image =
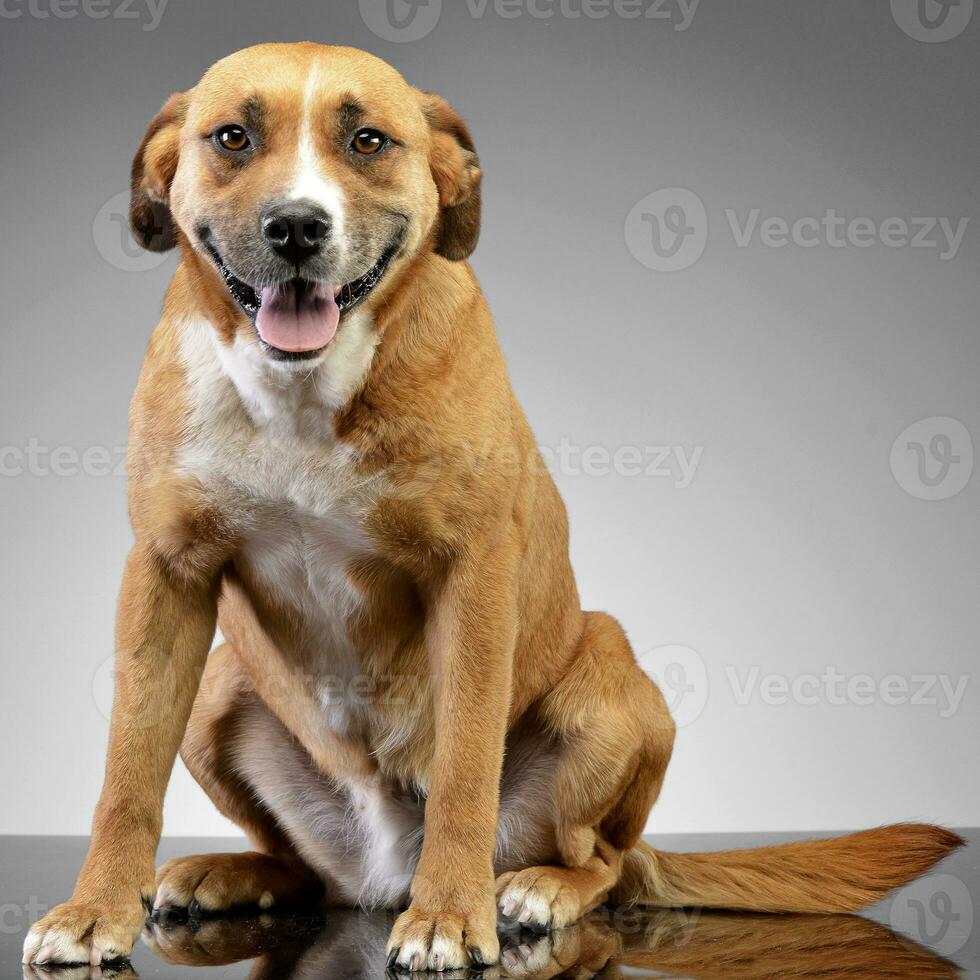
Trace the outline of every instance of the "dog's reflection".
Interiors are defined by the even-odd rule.
[[[501,964],[478,975],[487,978],[633,978],[639,976],[703,978],[821,978],[940,978],[961,976],[957,967],[933,952],[863,917],[844,915],[756,915],[699,912],[695,910],[631,910],[600,910],[576,926],[544,936],[517,931],[503,934]],[[254,959],[248,980],[320,980],[325,977],[374,978],[385,977],[385,946],[392,923],[391,916],[334,911],[321,919],[272,917],[210,919],[199,921],[152,921],[144,929],[143,940],[163,961],[182,966],[216,966]],[[26,979],[89,980],[88,968],[64,968],[55,972],[25,968]],[[102,980],[125,980],[138,976],[129,966],[102,971]],[[467,972],[441,974],[447,980],[477,975]]]
[[[117,965],[110,965],[99,968],[79,965],[75,966],[63,965],[23,965],[23,975],[26,980],[139,980],[139,976],[130,964],[124,963]]]

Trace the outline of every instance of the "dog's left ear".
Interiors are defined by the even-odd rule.
[[[173,248],[176,243],[176,231],[169,205],[170,188],[176,172],[179,158],[179,140],[189,101],[189,93],[178,93],[171,96],[150,124],[132,164],[129,221],[132,234],[140,245],[151,252],[163,252]]]
[[[473,141],[462,119],[443,98],[426,92],[423,96],[423,110],[432,131],[430,166],[439,194],[441,212],[436,234],[435,252],[456,262],[465,259],[474,251],[479,237],[481,218],[481,170]]]

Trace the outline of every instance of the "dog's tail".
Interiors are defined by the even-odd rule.
[[[892,889],[909,883],[965,842],[958,835],[940,827],[923,824],[897,824],[836,838],[725,852],[685,853],[659,852],[642,841],[626,853],[620,881],[610,896],[611,901],[667,907],[696,907],[767,912],[853,912],[873,904]]]

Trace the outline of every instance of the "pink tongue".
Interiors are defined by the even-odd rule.
[[[328,345],[336,333],[339,324],[340,312],[330,283],[309,283],[293,281],[273,287],[266,287],[261,290],[261,305],[256,318],[256,327],[263,341],[269,345],[282,351],[294,353],[316,351]]]

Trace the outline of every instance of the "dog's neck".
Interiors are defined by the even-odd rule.
[[[321,358],[312,363],[276,361],[266,353],[254,328],[239,311],[209,264],[184,240],[180,266],[172,284],[166,305],[195,311],[182,332],[183,357],[192,380],[208,374],[214,382],[231,381],[246,412],[255,425],[327,430],[329,417],[351,401],[367,379],[379,337],[372,314],[364,308],[352,311]]]
[[[474,276],[466,263],[451,262],[428,253],[401,270],[379,312],[364,307],[350,312],[321,360],[313,365],[283,364],[268,357],[251,327],[229,301],[224,289],[195,256],[186,256],[171,288],[193,294],[197,315],[188,327],[183,345],[185,362],[192,374],[220,375],[234,386],[244,408],[255,425],[293,431],[331,431],[342,415],[363,414],[364,403],[375,401],[366,394],[385,390],[386,413],[397,409],[401,394],[420,389],[421,382],[435,373],[444,373],[452,350],[465,341],[465,318],[459,304],[473,292],[463,285]]]
[[[320,441],[333,439],[333,418],[362,388],[371,366],[378,339],[370,312],[357,310],[352,313],[321,361],[310,367],[284,366],[270,359],[255,339],[240,333],[229,343],[222,339],[213,322],[197,317],[189,319],[182,329],[181,349],[184,363],[193,388],[199,392],[211,392],[215,398],[222,388],[230,395],[233,388],[245,413],[256,427],[269,430],[270,434]]]

